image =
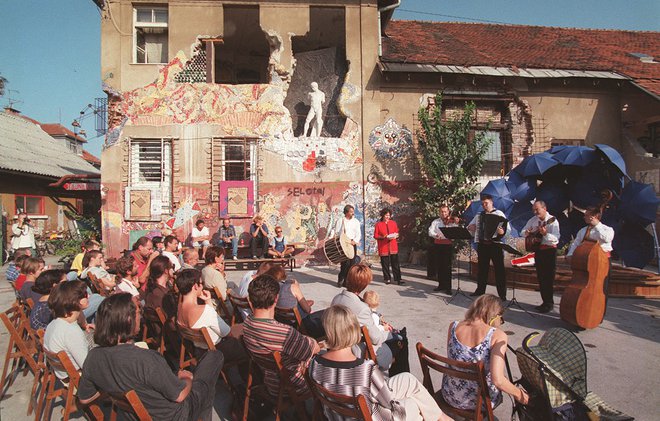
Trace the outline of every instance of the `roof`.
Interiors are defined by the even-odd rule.
[[[54,123],[50,123],[46,124],[41,124],[42,129],[47,133],[52,136],[64,136],[80,141],[78,142],[86,143],[87,141],[86,139],[76,134],[72,131],[68,129],[60,124]]]
[[[82,154],[82,158],[93,165],[99,165],[101,164],[101,160],[97,157],[85,150],[83,150]]]
[[[59,177],[71,174],[100,174],[99,170],[95,168],[89,163],[43,131],[40,126],[27,120],[23,117],[5,112],[0,112],[0,170],[16,171],[53,177]]]
[[[394,20],[389,23],[383,43],[383,54],[380,60],[385,63],[425,64],[468,67],[479,66],[509,69],[514,72],[533,69],[611,72],[626,76],[652,93],[660,94],[660,33],[611,30],[603,30],[473,23],[408,21]],[[636,53],[656,58],[651,62],[632,55]]]

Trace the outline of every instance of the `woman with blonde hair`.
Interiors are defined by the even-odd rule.
[[[373,420],[452,420],[442,412],[433,398],[416,377],[409,373],[401,373],[386,380],[374,361],[357,358],[351,349],[361,341],[360,326],[354,313],[346,307],[339,305],[334,305],[325,310],[323,322],[327,337],[328,352],[313,357],[308,369],[310,377],[325,388],[335,393],[347,396],[364,395]],[[325,407],[325,415],[330,420],[341,420],[341,416]]]
[[[253,218],[253,222],[250,227],[250,247],[253,259],[257,259],[257,248],[261,246],[261,258],[265,258],[267,256],[269,243],[269,231],[267,225],[265,224],[263,216],[257,215]]]
[[[502,402],[502,391],[507,393],[520,403],[527,404],[529,397],[525,390],[517,387],[508,380],[504,372],[505,366],[505,355],[507,347],[507,335],[502,329],[504,308],[500,299],[494,295],[486,294],[475,300],[468,309],[463,320],[453,322],[448,331],[447,346],[448,358],[468,362],[484,361],[488,388],[492,404],[494,408]],[[442,392],[443,397],[447,403],[456,408],[471,410],[475,409],[476,397],[478,386],[475,382],[469,382],[445,375],[443,379]]]

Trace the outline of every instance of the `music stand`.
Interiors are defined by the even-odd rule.
[[[459,240],[472,240],[472,235],[467,229],[463,227],[456,226],[454,227],[441,227],[440,229],[444,236],[448,239],[452,241]],[[460,294],[472,301],[472,298],[463,292],[460,286],[460,265],[458,265],[457,270],[457,288],[454,293],[449,299],[444,299],[446,305],[450,304],[456,296]],[[472,252],[472,248],[470,244],[469,251],[469,264],[471,265]]]
[[[509,309],[511,307],[515,307],[521,310],[534,318],[535,316],[523,308],[518,301],[515,294],[516,290],[516,277],[514,277],[512,283],[512,298],[505,307],[505,309]],[[506,243],[502,242],[494,242],[499,246],[505,251],[511,254],[521,256],[524,254],[510,245]]]

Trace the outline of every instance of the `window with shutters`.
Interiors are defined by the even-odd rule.
[[[168,7],[144,7],[140,6],[133,9],[134,17],[133,36],[134,40],[133,47],[133,63],[157,63],[162,64],[168,62]]]
[[[252,138],[212,138],[212,201],[219,201],[219,183],[222,181],[251,181],[256,182],[256,139]]]
[[[160,220],[160,214],[171,214],[172,180],[172,144],[171,139],[165,138],[161,139],[130,139],[129,189],[133,191],[150,191],[150,199],[151,205],[149,211],[152,220]]]

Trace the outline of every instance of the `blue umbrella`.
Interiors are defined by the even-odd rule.
[[[490,180],[481,192],[481,195],[490,195],[493,199],[494,207],[506,213],[514,205],[514,201],[511,197],[510,192],[505,179]]]
[[[595,147],[604,157],[604,158],[621,172],[625,177],[629,178],[627,174],[625,162],[619,152],[615,149],[608,145],[602,144],[596,144]]]
[[[513,171],[508,174],[507,185],[512,199],[516,201],[530,201],[535,197],[536,185],[535,179],[529,180],[523,177],[518,173]]]
[[[549,169],[559,164],[560,163],[553,159],[553,155],[547,152],[532,155],[526,158],[517,166],[515,170],[525,177],[539,177]]]
[[[569,198],[566,192],[566,185],[562,185],[544,182],[537,188],[536,195],[536,199],[544,201],[551,214],[555,215],[564,211],[569,205]]]
[[[616,233],[614,238],[613,245],[617,255],[621,258],[626,266],[643,269],[654,257],[654,242],[653,237],[648,231],[638,224],[632,223],[626,223]]]
[[[660,202],[656,195],[653,185],[641,183],[634,181],[630,181],[624,188],[621,194],[619,210],[620,214],[628,221],[635,222],[645,226],[655,222],[657,210]]]
[[[583,167],[591,163],[596,158],[596,153],[594,149],[584,146],[570,146],[554,154],[553,159],[564,165],[578,166]]]
[[[611,191],[615,196],[621,191],[623,179],[618,173],[614,174],[601,164],[593,163],[584,168],[581,176],[576,179],[569,181],[569,198],[578,207],[585,208],[588,206],[595,206],[601,204],[601,192],[605,190]]]
[[[483,208],[480,200],[473,200],[467,208],[463,213],[461,218],[468,224],[470,223],[475,216],[479,213],[483,211]]]
[[[528,201],[523,202],[516,202],[510,211],[507,215],[509,222],[509,226],[516,230],[518,232],[520,232],[529,220],[530,218],[534,216],[531,203]]]
[[[555,145],[557,146],[553,146],[548,150],[544,152],[547,152],[553,154],[555,154],[564,150],[570,147],[569,145]]]

